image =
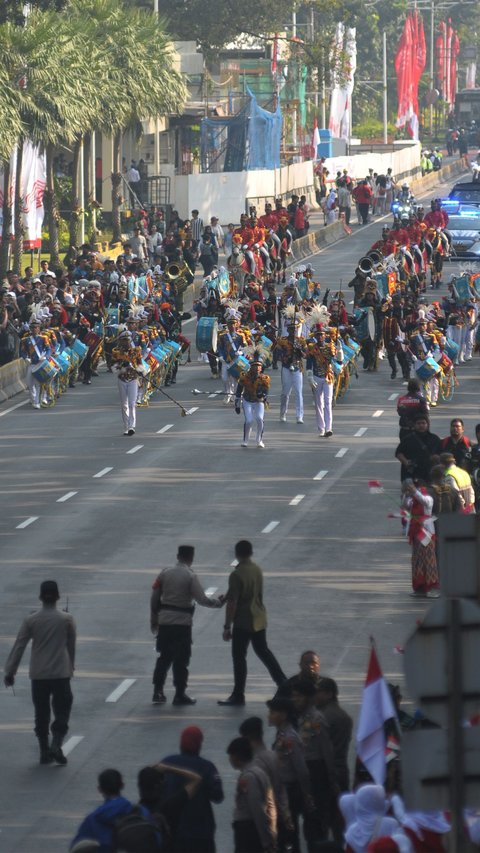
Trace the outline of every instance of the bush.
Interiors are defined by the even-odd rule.
[[[367,119],[353,127],[353,136],[360,138],[364,141],[375,139],[383,140],[383,122],[377,119]],[[396,138],[397,133],[397,129],[393,123],[388,123],[387,126],[388,138]]]
[[[62,217],[59,222],[59,239],[60,251],[67,251],[70,244],[68,223]],[[50,249],[49,244],[49,235],[47,230],[42,229],[42,252],[49,252]]]

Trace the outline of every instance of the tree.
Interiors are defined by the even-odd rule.
[[[9,22],[18,26],[23,26],[26,21],[26,8],[27,4],[22,0],[2,0],[0,7],[0,24]],[[29,0],[28,4],[29,10],[35,8],[44,11],[50,10],[59,12],[65,5],[68,0]]]

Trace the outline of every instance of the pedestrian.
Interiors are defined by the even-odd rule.
[[[231,766],[239,772],[236,788],[233,818],[234,842],[234,853],[273,853],[276,849],[276,813],[272,788],[265,772],[253,762],[253,750],[247,738],[235,738],[229,745],[227,751]]]
[[[39,597],[43,607],[27,617],[22,624],[4,668],[4,682],[6,687],[13,687],[16,673],[24,652],[30,640],[32,644],[29,673],[31,683],[32,699],[35,711],[35,732],[40,748],[40,764],[49,764],[54,761],[63,766],[68,762],[61,749],[68,727],[73,700],[70,684],[74,669],[76,636],[76,626],[71,614],[57,609],[56,604],[60,597],[57,583],[53,579],[41,582]],[[51,726],[52,740],[49,745],[51,708],[55,717]]]
[[[199,217],[199,213],[198,209],[193,209],[191,212],[191,226],[192,238],[198,246],[204,230],[204,226],[203,219]]]
[[[440,462],[444,467],[444,475],[445,483],[450,486],[457,492],[463,513],[470,514],[475,513],[475,496],[470,475],[467,471],[457,465],[453,453],[444,452],[440,454]]]
[[[247,674],[247,666],[246,659],[248,647],[251,642],[254,651],[268,670],[274,682],[279,686],[287,678],[267,644],[266,632],[267,622],[266,611],[263,601],[263,574],[259,566],[252,561],[253,549],[251,542],[241,539],[235,546],[235,557],[238,563],[230,575],[226,599],[227,603],[223,637],[225,642],[231,641],[234,676],[234,686],[231,695],[225,700],[219,700],[218,705],[239,706],[245,705],[245,689]]]
[[[345,223],[349,227],[351,215],[351,193],[348,185],[345,179],[342,179],[339,185],[338,192],[338,202],[340,214],[344,213]]]
[[[441,440],[441,444],[442,452],[452,454],[455,460],[455,464],[462,468],[467,469],[469,460],[471,453],[471,444],[470,439],[465,435],[464,424],[462,418],[453,418],[450,422],[450,435]]]
[[[420,381],[416,378],[408,379],[407,394],[400,396],[397,403],[397,412],[399,416],[399,438],[401,440],[412,433],[414,429],[415,418],[419,413],[428,417],[428,404],[421,392]]]
[[[336,221],[337,217],[338,205],[338,201],[336,193],[334,188],[332,187],[325,200],[326,225],[332,224]]]
[[[173,681],[175,688],[174,705],[192,705],[197,702],[186,693],[189,672],[188,667],[191,655],[193,614],[195,609],[194,602],[209,608],[220,608],[223,604],[223,598],[208,598],[192,568],[195,550],[191,545],[179,545],[176,565],[162,570],[154,582],[150,605],[151,615],[151,631],[156,634],[156,649],[159,654],[153,674],[154,690],[152,704],[162,704],[167,701],[163,691],[168,670],[173,667]]]
[[[357,204],[360,217],[362,221],[361,224],[365,225],[368,224],[369,207],[373,197],[372,189],[367,180],[365,180],[360,182],[354,189],[352,193],[353,197]]]
[[[441,452],[441,441],[438,436],[430,432],[429,416],[419,412],[414,419],[414,430],[402,439],[397,447],[395,454],[401,465],[401,480],[412,480],[413,477],[417,477],[425,481],[429,480],[433,457],[439,456]]]
[[[299,663],[299,672],[293,676],[285,680],[276,693],[276,698],[281,697],[291,699],[293,689],[297,684],[306,682],[313,683],[316,687],[320,679],[320,657],[314,650],[307,650],[302,653]]]
[[[189,726],[182,731],[180,738],[180,753],[168,756],[162,760],[163,764],[197,773],[201,779],[198,789],[180,811],[177,823],[172,834],[173,845],[176,853],[215,853],[215,822],[212,803],[219,804],[224,800],[222,781],[217,769],[213,763],[200,755],[204,738],[203,733],[197,726]],[[167,772],[164,778],[163,798],[167,801],[183,787],[184,780],[177,775]]]
[[[235,413],[240,414],[242,404],[245,419],[243,435],[242,447],[247,447],[253,425],[256,424],[256,446],[263,450],[265,446],[263,439],[265,406],[270,385],[270,377],[263,373],[263,362],[255,353],[248,370],[240,374],[235,394]]]
[[[412,597],[438,598],[440,593],[438,592],[439,582],[434,536],[435,532],[432,516],[433,498],[428,492],[425,481],[416,476],[414,482],[406,480],[403,487],[406,500],[404,504],[408,512],[407,534],[412,550],[411,562],[412,576]]]
[[[70,845],[70,851],[81,848],[77,847],[82,840],[90,840],[98,842],[98,853],[110,853],[113,848],[113,835],[116,822],[122,817],[132,812],[133,805],[129,800],[122,796],[122,791],[124,787],[124,783],[121,773],[115,769],[106,769],[98,775],[98,790],[103,799],[103,803],[92,812],[87,815],[80,825],[75,836]]]
[[[133,236],[129,240],[134,256],[135,254],[140,261],[142,266],[144,266],[148,260],[148,254],[147,241],[145,237],[141,232],[139,227],[135,227]]]
[[[225,234],[223,229],[217,217],[213,216],[210,218],[211,231],[215,239],[218,250],[225,250]]]

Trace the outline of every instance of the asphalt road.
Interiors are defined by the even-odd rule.
[[[0,739],[3,771],[0,780],[0,850],[30,853],[65,851],[81,818],[98,803],[95,775],[107,766],[120,768],[126,781],[125,795],[134,800],[137,769],[176,750],[181,728],[194,722],[205,730],[204,755],[218,764],[227,794],[225,804],[216,808],[219,853],[232,851],[230,822],[234,777],[224,751],[245,715],[265,715],[265,701],[274,692],[269,676],[254,656],[250,656],[246,709],[221,709],[215,702],[230,693],[232,682],[230,647],[222,641],[223,612],[197,608],[189,692],[199,699],[195,708],[173,709],[171,682],[167,686],[168,705],[151,706],[151,675],[155,660],[148,605],[151,583],[162,566],[172,563],[179,542],[197,546],[195,567],[206,589],[225,591],[235,542],[242,537],[253,540],[256,559],[264,569],[270,644],[288,675],[296,672],[300,651],[311,647],[320,653],[323,672],[338,679],[341,703],[356,716],[367,662],[370,635],[374,635],[387,679],[402,683],[402,659],[393,649],[404,641],[426,606],[410,599],[409,551],[396,520],[386,518],[397,502],[399,471],[394,455],[398,432],[394,397],[403,391],[402,380],[391,381],[385,362],[377,374],[361,374],[334,412],[334,437],[318,439],[309,389],[305,391],[305,425],[279,423],[279,373],[272,372],[271,408],[266,417],[265,450],[240,448],[242,420],[221,403],[220,384],[210,379],[207,366],[196,361],[180,370],[174,393],[191,414],[183,419],[174,405],[159,397],[139,413],[137,434],[124,438],[115,379],[104,371],[91,387],[78,386],[50,410],[34,411],[19,398],[0,406],[0,586],[2,607],[0,659],[4,661],[22,618],[36,607],[40,580],[54,577],[78,624],[78,666],[73,684],[75,700],[66,747],[70,759],[67,768],[38,766],[26,655],[13,691],[0,689]],[[355,229],[352,236],[311,259],[319,280],[334,290],[350,279],[357,260],[379,236],[380,224]],[[477,419],[477,358],[459,371],[460,384],[452,404],[440,406],[433,414],[432,430],[443,437],[453,414],[464,416],[470,437]],[[369,495],[368,479],[381,479],[386,495]],[[195,397],[194,387],[209,393]]]

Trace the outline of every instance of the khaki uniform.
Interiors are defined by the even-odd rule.
[[[243,769],[237,781],[233,819],[235,838],[235,853],[260,853],[264,850],[274,850],[276,842],[276,812],[272,787],[266,774],[261,768],[252,763]]]

